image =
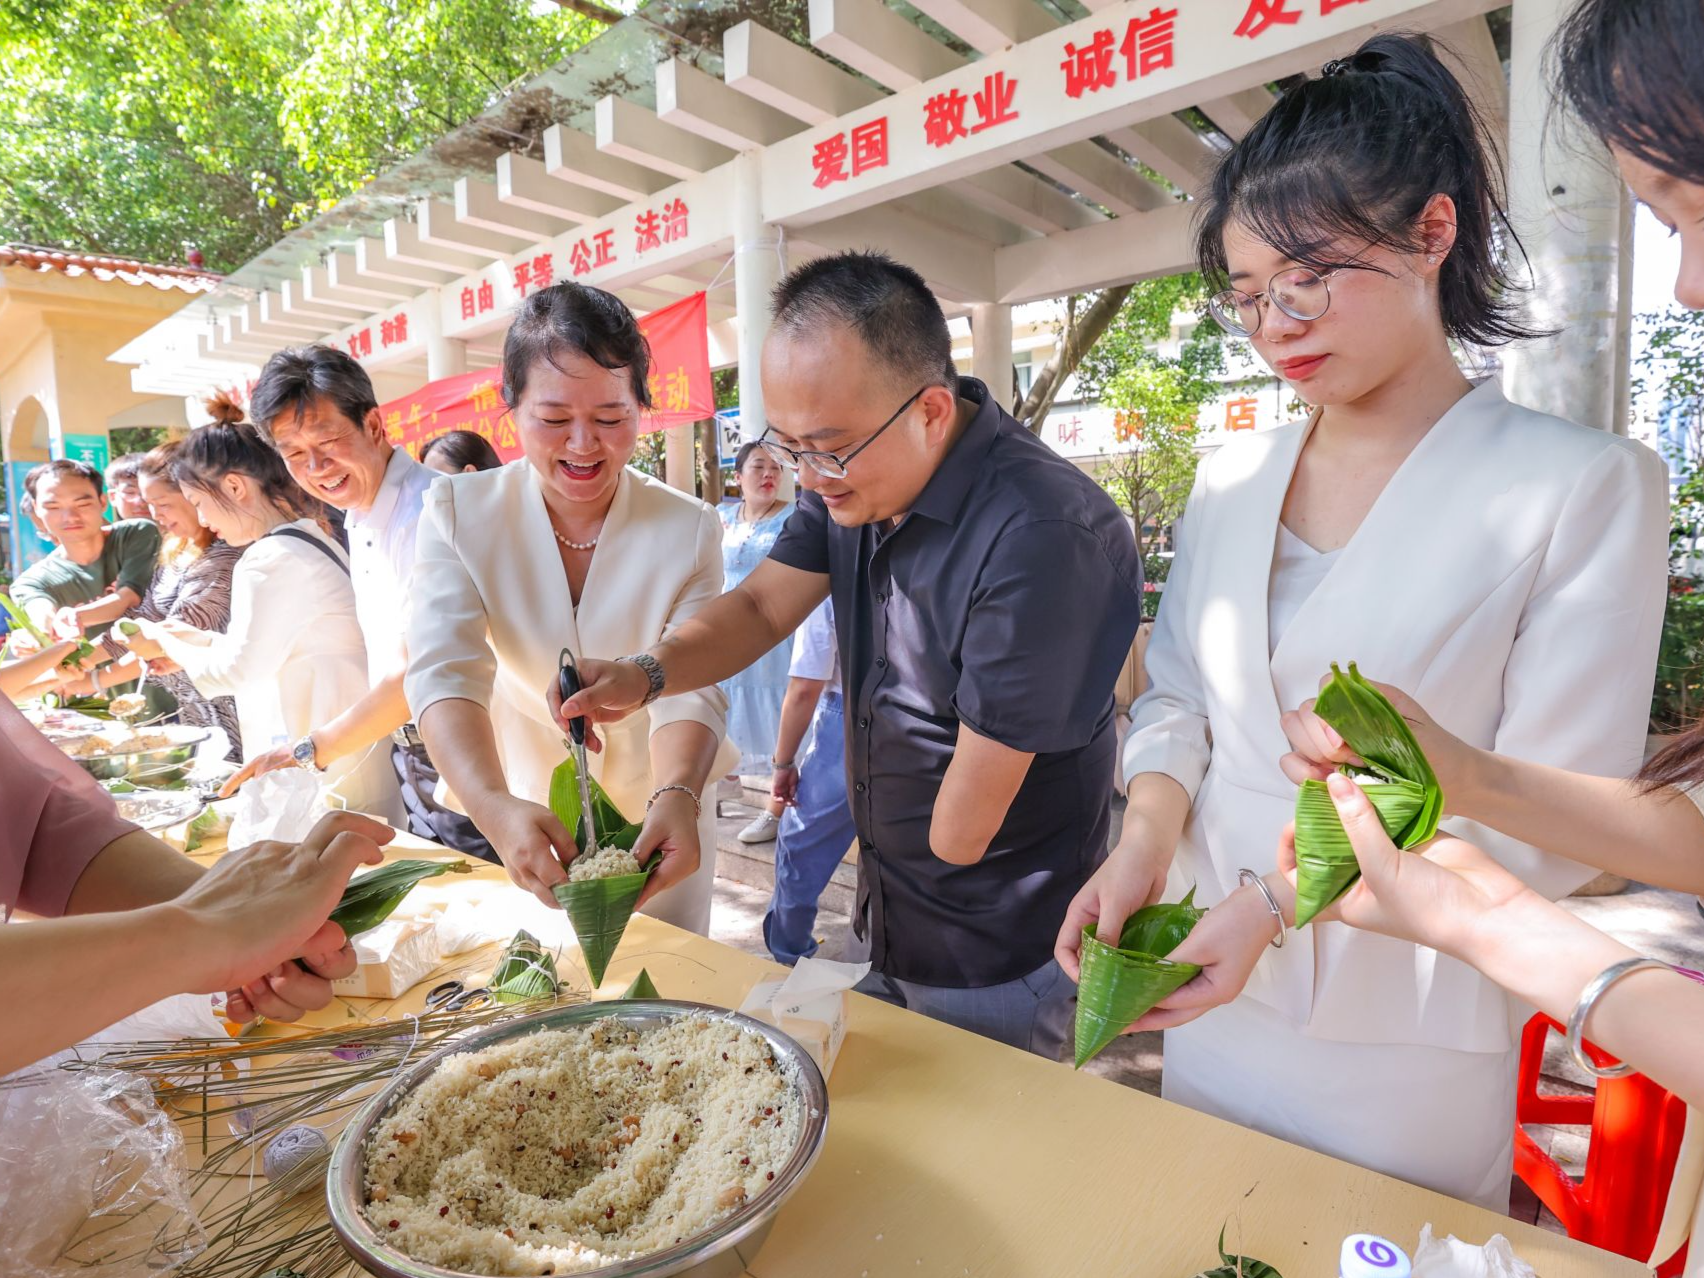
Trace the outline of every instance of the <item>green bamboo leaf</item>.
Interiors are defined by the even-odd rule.
[[[620,997],[627,1000],[658,999],[662,998],[647,970],[643,968]]]
[[[341,927],[347,937],[353,937],[383,923],[420,881],[447,873],[472,873],[467,861],[398,860],[382,865],[351,880],[329,919]]]
[[[552,996],[557,992],[559,981],[554,959],[531,934],[523,929],[518,931],[507,946],[488,983],[493,1001],[502,1004]]]
[[[1277,1269],[1265,1262],[1247,1256],[1234,1256],[1226,1252],[1224,1245],[1225,1227],[1222,1227],[1218,1242],[1218,1249],[1222,1266],[1198,1274],[1195,1278],[1283,1278]]]
[[[1173,961],[1165,957],[1186,937],[1206,911],[1193,906],[1193,887],[1182,902],[1144,907],[1126,921],[1117,948],[1096,938],[1093,924],[1084,929],[1080,951],[1081,968],[1075,1025],[1075,1068],[1081,1068],[1132,1023],[1201,972],[1198,965]]]
[[[567,912],[579,943],[593,988],[601,985],[607,965],[618,946],[651,872],[657,867],[660,857],[639,874],[620,875],[557,884],[553,889],[554,896]]]
[[[1357,778],[1394,843],[1407,850],[1435,836],[1445,800],[1434,773],[1407,724],[1391,703],[1361,675],[1353,662],[1346,673],[1333,662],[1332,677],[1321,692],[1314,709],[1367,765]],[[1295,841],[1297,860],[1297,926],[1302,927],[1349,889],[1359,874],[1359,866],[1325,784],[1311,779],[1299,786],[1295,808]],[[1361,770],[1343,768],[1344,774],[1355,775]]]
[[[583,851],[588,850],[589,839],[583,825],[577,766],[571,754],[552,773],[548,797],[549,807],[574,838],[576,847]],[[642,831],[642,824],[629,822],[595,779],[591,777],[589,784],[597,830],[597,842],[600,847],[617,847],[630,852]]]

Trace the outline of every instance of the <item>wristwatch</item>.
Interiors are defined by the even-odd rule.
[[[649,706],[661,696],[665,685],[665,676],[662,666],[648,653],[642,652],[619,659],[636,665],[646,676],[649,684],[647,693],[640,706]]]
[[[298,767],[317,773],[323,773],[324,769],[317,764],[315,745],[310,732],[292,745],[291,754]]]

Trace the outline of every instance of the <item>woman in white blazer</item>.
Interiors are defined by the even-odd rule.
[[[274,450],[227,397],[208,403],[216,421],[188,435],[173,459],[171,474],[206,525],[229,545],[247,548],[232,572],[230,618],[223,633],[197,629],[179,621],[139,621],[143,636],[135,646],[149,656],[158,651],[178,665],[204,697],[233,696],[246,759],[293,743],[368,691],[365,649],[346,555],[314,518],[315,503],[297,487]],[[400,793],[387,751],[374,750],[336,762],[321,778],[330,803],[398,823],[403,817]]]
[[[1287,747],[1280,714],[1312,696],[1334,660],[1410,690],[1458,736],[1507,753],[1593,773],[1627,775],[1640,759],[1666,585],[1666,470],[1641,446],[1511,405],[1490,379],[1473,385],[1458,371],[1449,341],[1485,345],[1522,336],[1495,254],[1496,179],[1464,93],[1423,40],[1382,35],[1285,97],[1222,161],[1200,227],[1203,273],[1230,284],[1211,309],[1316,407],[1305,421],[1232,441],[1201,462],[1146,663],[1151,689],[1136,705],[1123,759],[1130,804],[1119,846],[1069,909],[1059,944],[1069,968],[1085,922],[1113,931],[1133,908],[1194,885],[1212,910],[1174,955],[1206,970],[1135,1027],[1166,1029],[1164,1096],[1464,1199],[1507,1210],[1519,1013],[1500,989],[1457,959],[1330,921],[1292,932],[1294,893],[1275,861],[1297,790],[1279,766]],[[1553,898],[1575,889],[1596,872],[1464,822],[1450,821],[1530,885]]]
[[[428,492],[419,538],[408,639],[407,697],[447,792],[489,840],[515,882],[555,908],[551,890],[579,850],[546,805],[551,773],[569,754],[560,729],[553,724],[542,692],[554,678],[563,646],[577,654],[642,651],[722,591],[721,525],[713,509],[628,467],[647,394],[649,353],[632,313],[610,293],[564,282],[527,297],[504,342],[503,389],[524,446],[524,458],[498,470],[437,480]],[[702,934],[708,929],[714,872],[714,804],[703,800],[705,782],[734,762],[725,740],[726,700],[717,689],[660,698],[643,714],[607,729],[592,771],[628,819],[645,821],[635,852],[643,860],[660,848],[663,858],[640,905],[646,912]]]

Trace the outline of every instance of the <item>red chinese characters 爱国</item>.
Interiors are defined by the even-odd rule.
[[[1299,22],[1302,16],[1300,11],[1291,7],[1293,0],[1251,0],[1241,22],[1235,30],[1235,35],[1241,37],[1256,38],[1274,25],[1293,25]]]
[[[885,167],[888,162],[888,119],[884,116],[853,128],[847,133],[837,133],[817,143],[813,149],[812,162],[814,173],[813,184],[820,189],[877,168]]]

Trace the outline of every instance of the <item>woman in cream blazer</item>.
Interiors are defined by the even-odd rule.
[[[448,792],[492,843],[514,880],[554,907],[549,889],[578,850],[546,807],[551,773],[570,753],[543,700],[565,646],[577,654],[642,651],[722,591],[721,525],[713,509],[626,466],[635,444],[647,355],[632,316],[613,295],[564,283],[529,296],[506,341],[504,383],[527,456],[498,470],[441,478],[428,491],[420,529],[408,638],[407,698]],[[724,735],[726,698],[714,688],[659,699],[644,713],[603,729],[602,750],[590,755],[592,772],[627,818],[647,822],[635,853],[664,852],[645,911],[700,933],[707,931],[714,871],[714,804],[700,801],[707,778],[734,761]],[[583,353],[581,341],[618,363],[610,369]]]
[[[1203,205],[1198,241],[1204,274],[1229,287],[1214,296],[1212,314],[1317,408],[1306,420],[1230,441],[1200,463],[1145,665],[1152,688],[1135,706],[1122,760],[1130,801],[1119,845],[1068,910],[1060,951],[1069,971],[1083,924],[1108,932],[1144,901],[1196,888],[1209,913],[1171,956],[1204,970],[1134,1027],[1166,1030],[1163,1094],[1184,1104],[1490,1208],[1508,1209],[1519,1010],[1497,986],[1457,960],[1413,944],[1319,920],[1294,932],[1294,888],[1277,870],[1277,849],[1297,796],[1280,763],[1288,748],[1280,715],[1314,696],[1334,661],[1411,692],[1451,733],[1499,752],[1584,772],[1627,776],[1640,762],[1666,592],[1666,467],[1644,446],[1509,404],[1494,381],[1468,382],[1450,344],[1491,345],[1523,336],[1493,228],[1499,225],[1496,172],[1462,88],[1422,38],[1381,35],[1287,94],[1224,158]],[[1456,819],[1444,828],[1481,845],[1535,890],[1561,897],[1595,875],[1592,869]]]

